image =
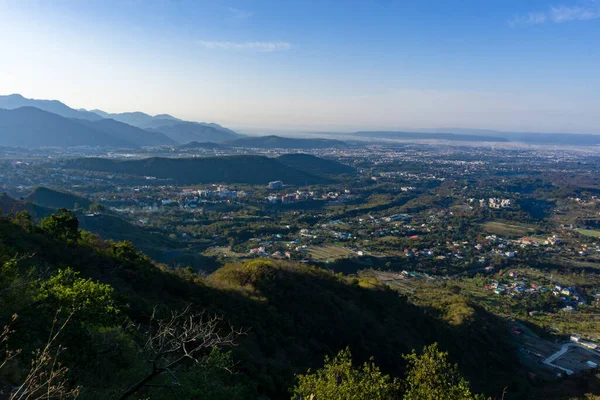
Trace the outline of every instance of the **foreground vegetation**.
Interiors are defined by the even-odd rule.
[[[377,380],[399,396],[411,396],[421,355],[401,356],[439,340],[441,348],[450,349],[449,359],[459,360],[463,371],[475,382],[474,389],[495,395],[509,382],[510,353],[501,342],[492,344],[467,325],[449,325],[416,307],[372,278],[344,277],[313,267],[259,260],[246,263],[227,265],[204,279],[188,270],[170,271],[156,265],[127,242],[107,242],[79,229],[75,215],[64,210],[43,220],[39,227],[33,224],[26,213],[0,220],[0,297],[4,352],[1,373],[2,392],[17,398],[43,398],[34,394],[53,388],[63,397],[96,398],[187,398],[289,398],[292,392],[309,399],[308,386],[320,391],[319,382],[328,381],[332,366],[350,366],[350,349],[357,361]],[[461,394],[450,398],[471,398],[470,390],[453,365],[449,364],[438,372],[449,375]],[[353,389],[355,372],[345,371],[339,384]],[[344,350],[319,372],[305,371],[321,367],[323,355],[333,356]],[[428,347],[423,357],[447,357],[434,347]],[[484,339],[492,354],[471,351]],[[436,381],[419,385],[440,384]]]

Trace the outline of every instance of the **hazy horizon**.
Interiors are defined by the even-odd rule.
[[[600,35],[600,4],[594,1],[530,2],[507,1],[488,3],[483,7],[475,0],[454,4],[440,1],[418,3],[350,1],[289,2],[245,1],[98,1],[94,2],[56,1],[51,5],[29,0],[16,1],[0,0],[0,50],[5,57],[0,65],[0,87],[5,94],[18,93],[28,98],[60,100],[72,108],[99,109],[109,112],[141,111],[150,114],[167,113],[186,120],[214,122],[245,132],[290,132],[435,129],[453,127],[523,132],[600,133],[600,80],[597,73],[600,51],[596,44]]]

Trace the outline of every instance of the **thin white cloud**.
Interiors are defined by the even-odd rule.
[[[551,20],[554,22],[564,22],[573,21],[577,20],[582,21],[600,18],[600,5],[595,5],[592,7],[565,7],[567,6],[552,7],[550,14]]]
[[[253,16],[254,12],[239,9],[231,7],[228,7],[228,11],[232,14],[232,18],[234,19],[241,20],[247,19]]]
[[[274,42],[268,41],[244,42],[216,41],[204,41],[202,40],[197,43],[203,47],[210,49],[237,51],[271,52],[288,50],[292,47],[290,43],[281,41]]]
[[[514,26],[519,25],[523,25],[538,24],[546,22],[547,18],[545,13],[537,12],[533,12],[515,16],[509,21],[509,25]]]
[[[507,22],[512,26],[525,25],[540,24],[548,22],[561,23],[576,21],[586,21],[600,18],[600,5],[595,2],[591,2],[583,6],[567,6],[563,5],[550,7],[547,11],[541,12],[532,12],[515,16]]]

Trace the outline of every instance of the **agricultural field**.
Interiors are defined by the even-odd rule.
[[[525,224],[518,224],[496,221],[491,221],[483,224],[482,226],[485,232],[493,234],[511,237],[519,237],[523,236],[530,235],[535,232],[535,227],[531,225]]]
[[[578,229],[575,231],[582,235],[591,237],[596,238],[600,238],[600,230],[580,229]]]
[[[315,261],[320,262],[330,262],[334,261],[338,259],[350,257],[356,254],[352,251],[343,247],[335,245],[322,245],[320,246],[314,246],[309,249],[309,254]]]

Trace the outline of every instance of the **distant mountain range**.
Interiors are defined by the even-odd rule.
[[[161,114],[153,116],[140,112],[132,112],[116,114],[107,113],[101,110],[76,110],[56,100],[46,100],[28,99],[18,94],[0,96],[0,146],[9,146],[33,148],[40,147],[58,147],[91,146],[119,148],[127,148],[185,144],[193,141],[204,142],[223,142],[237,139],[244,136],[217,124],[184,121],[167,114]]]
[[[157,128],[149,128],[148,131],[153,132],[161,132],[167,135],[179,143],[202,142],[212,142],[219,143],[236,139],[244,136],[225,128],[223,128],[215,124],[217,126],[212,126],[209,124],[181,121],[183,122],[176,122],[169,125],[158,126]]]
[[[91,171],[126,174],[137,176],[152,176],[163,179],[170,179],[179,184],[224,183],[266,184],[270,181],[281,180],[287,184],[299,185],[328,183],[331,179],[307,171],[311,165],[298,168],[287,164],[279,159],[262,156],[244,155],[240,156],[214,157],[180,158],[163,158],[157,157],[139,160],[119,160],[100,158],[83,158],[61,162],[62,167],[69,169],[79,169]]]
[[[239,138],[244,136],[220,125],[211,123],[183,121],[168,114],[160,114],[153,116],[140,112],[132,112],[113,114],[105,112],[101,110],[91,110],[105,118],[110,118],[123,123],[143,129],[149,132],[165,134],[173,140],[178,143],[184,144],[195,141],[200,142],[222,142]]]
[[[62,147],[85,146],[118,147],[137,147],[138,145],[133,142],[101,130],[100,127],[91,126],[76,119],[71,119],[33,107],[28,106],[10,110],[0,109],[0,145],[8,146],[34,148],[39,147]]]
[[[95,113],[84,110],[75,110],[56,100],[46,100],[28,99],[19,94],[11,94],[13,95],[0,96],[0,109],[15,109],[23,107],[33,107],[68,118],[87,119],[87,120],[96,121],[102,119],[103,117]]]
[[[154,116],[149,115],[142,112],[109,113],[105,112],[101,110],[95,109],[90,112],[100,115],[102,118],[113,119],[120,122],[139,127],[145,127],[143,126],[149,124],[153,121],[167,121],[171,123],[173,122],[182,121],[172,116],[167,114],[162,114]]]
[[[220,125],[212,123],[184,121],[168,114],[149,115],[141,112],[109,113],[99,110],[74,109],[57,100],[28,99],[19,94],[0,96],[0,146],[32,148],[86,146],[112,148],[127,148],[183,145],[194,142],[201,143],[210,142],[235,147],[271,149],[309,149],[347,146],[346,142],[331,139],[293,138],[274,136],[247,137]],[[594,146],[600,145],[600,135],[578,134],[512,132],[478,129],[452,128],[434,128],[409,131],[365,131],[342,134],[347,136],[375,141],[379,139],[402,140],[440,140],[464,142],[519,142],[528,144]]]
[[[159,132],[149,131],[111,119],[102,119],[97,121],[78,120],[79,123],[89,126],[109,134],[115,137],[121,138],[133,143],[137,146],[150,146],[177,145],[178,143],[166,134]]]

